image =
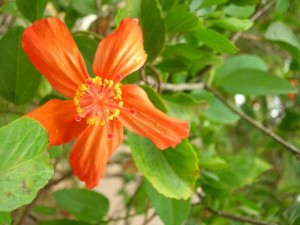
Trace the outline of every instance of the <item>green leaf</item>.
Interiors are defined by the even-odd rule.
[[[158,64],[154,66],[160,70],[160,71],[168,73],[175,73],[185,71],[187,70],[187,67],[182,61],[174,59],[166,59],[161,62]]]
[[[54,194],[55,199],[59,206],[60,206],[79,219],[86,222],[99,221],[108,213],[109,202],[107,198],[99,193],[92,191],[84,189],[64,189],[56,192]]]
[[[142,0],[141,3],[140,21],[142,26],[144,41],[144,45],[146,53],[147,51],[148,56],[147,60],[151,62],[158,56],[164,47],[166,31],[164,20],[162,16],[161,8],[160,8],[158,0]]]
[[[276,12],[284,14],[282,13],[284,13],[288,10],[290,2],[290,0],[276,0],[276,8],[275,6]]]
[[[183,10],[173,10],[167,15],[166,19],[166,23],[167,31],[170,33],[182,32],[186,32],[189,31],[195,27],[196,27],[199,22],[199,18],[191,12]]]
[[[197,46],[191,44],[185,43],[181,43],[179,44],[166,46],[166,47],[163,54],[168,57],[173,58],[177,60],[179,67],[183,62],[186,63],[182,65],[185,65],[194,64],[198,65],[203,64],[201,65],[220,64],[222,61],[222,59],[214,54],[198,49]],[[174,68],[170,68],[171,72]],[[176,68],[176,65],[173,66]]]
[[[237,47],[228,40],[228,38],[221,34],[215,31],[214,30],[201,28],[202,29],[198,29],[192,32],[195,37],[209,47],[218,52],[232,54],[236,53],[238,51]]]
[[[242,5],[240,6],[247,5],[253,5],[257,3],[259,1],[257,0],[229,0],[230,2],[236,5]]]
[[[216,99],[214,99],[209,105],[207,109],[204,112],[204,116],[205,116],[210,119],[220,123],[229,124],[237,122],[239,120],[239,116],[235,114],[224,105],[223,103]]]
[[[38,223],[38,225],[90,225],[92,224],[80,221],[71,220],[65,219],[60,219],[62,220],[58,220],[46,221]]]
[[[48,144],[48,139],[46,131],[40,124],[33,120],[25,117],[17,120],[4,127],[0,128],[0,197],[0,211],[10,211],[16,209],[22,205],[30,203],[35,197],[38,190],[45,186],[53,174],[53,168],[47,152],[45,152]]]
[[[12,220],[11,216],[9,212],[0,212],[0,224],[3,225],[10,225],[12,221]]]
[[[186,200],[179,200],[165,197],[155,190],[152,185],[148,182],[146,182],[146,190],[150,200],[152,203],[157,213],[164,223],[166,225],[181,225],[186,219],[189,213],[190,209],[190,199]]]
[[[16,3],[17,7],[24,17],[30,21],[33,22],[41,18],[42,18],[44,12],[47,4],[48,0],[16,0]]]
[[[142,87],[147,94],[147,95],[151,101],[155,106],[157,108],[163,112],[167,112],[167,109],[164,102],[163,101],[163,100],[159,94],[152,88],[148,86],[144,85],[140,86]]]
[[[267,71],[267,67],[263,60],[260,58],[254,55],[246,54],[240,54],[242,55],[235,56],[227,59],[225,63],[217,69],[215,76],[214,83],[217,84],[228,76],[235,71],[242,69],[255,69],[263,71]]]
[[[279,45],[286,50],[300,63],[300,44],[296,36],[293,32],[288,26],[281,22],[273,22],[268,28],[265,35],[266,39],[272,41],[277,44]]]
[[[272,167],[268,163],[257,157],[249,154],[238,154],[240,155],[235,155],[223,157],[226,162],[228,166],[222,170],[218,170],[214,171],[214,175],[209,178],[207,174],[202,177],[205,181],[203,186],[204,190],[213,195],[224,194],[224,193],[228,194],[233,191],[246,185],[253,183],[257,178],[260,175],[264,172],[270,169]],[[215,178],[212,177],[215,176]]]
[[[178,4],[180,0],[159,0],[160,3],[164,11],[168,11],[172,9]]]
[[[72,0],[72,6],[75,11],[82,15],[97,14],[96,6],[96,2],[93,0],[83,0],[85,1],[79,0]]]
[[[95,40],[83,35],[78,35],[73,37],[80,51],[83,56],[86,66],[87,69],[90,75],[93,75],[92,69],[92,65],[97,47],[98,46],[98,42]]]
[[[24,28],[20,27],[14,27],[8,32],[4,35],[0,41],[0,93],[4,98],[13,103],[18,104],[24,104],[30,102],[36,94],[41,78],[41,77],[37,71],[29,61],[26,55],[23,51],[21,47],[21,38]]]
[[[165,100],[170,101],[168,102],[178,103],[183,106],[193,106],[201,104],[205,102],[206,102],[206,100],[200,99],[198,99],[191,95],[184,92],[178,92],[172,95],[165,95],[163,96]]]
[[[224,7],[224,10],[225,14],[231,16],[239,18],[247,18],[251,16],[255,11],[256,8],[255,5],[239,6],[233,4],[227,5],[229,6]]]
[[[139,18],[140,13],[141,1],[142,0],[127,0],[125,5],[123,8],[119,8],[116,15],[116,24],[118,25],[121,21],[123,19],[127,17],[135,18]]]
[[[56,214],[56,208],[45,206],[34,206],[33,211],[36,213],[43,215],[48,215],[52,216]]]
[[[285,94],[292,93],[296,92],[296,88],[293,87],[288,81],[284,79],[266,72],[254,69],[241,69],[236,71],[235,71],[229,75],[224,79],[220,82],[220,86],[226,91],[231,94],[259,95],[280,94]]]
[[[198,161],[197,156],[192,147],[186,139],[174,149],[170,149],[162,151],[157,149],[151,141],[146,138],[135,135],[136,134],[129,133],[129,141],[131,148],[132,155],[137,167],[140,171],[151,183],[156,190],[167,197],[178,199],[188,199],[193,193],[195,182],[198,176]]]
[[[202,5],[201,3],[201,8],[211,7],[211,6],[215,5],[219,5],[219,4],[227,2],[229,0],[203,0]]]
[[[217,26],[223,28],[223,29],[232,31],[237,32],[245,31],[252,27],[253,23],[253,22],[247,19],[240,19],[232,17],[230,18],[224,18],[212,20],[207,20],[206,23],[207,25],[212,26]]]

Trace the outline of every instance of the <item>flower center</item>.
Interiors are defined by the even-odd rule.
[[[106,79],[102,80],[102,78],[97,76],[98,77],[87,79],[85,83],[79,85],[74,98],[74,103],[76,107],[76,112],[75,121],[80,122],[82,118],[87,118],[86,121],[89,125],[99,124],[106,127],[109,139],[113,137],[109,124],[109,121],[111,121],[119,115],[121,111],[127,111],[133,114],[137,114],[135,109],[128,109],[123,107],[122,94],[120,87],[118,82],[121,80],[121,76],[117,76],[115,80],[108,80]]]

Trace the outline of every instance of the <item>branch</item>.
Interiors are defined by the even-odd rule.
[[[252,15],[250,19],[253,23],[255,21],[260,17],[266,12],[270,9],[270,8],[275,2],[276,1],[272,0],[267,3],[253,15]],[[241,37],[242,33],[243,32],[239,32],[237,33],[236,33],[232,36],[231,41],[233,43],[234,43]]]
[[[214,94],[214,96],[224,103],[232,112],[238,115],[244,120],[258,129],[267,135],[293,154],[294,154],[297,159],[300,159],[300,150],[295,146],[286,141],[276,134],[271,130],[267,128],[260,123],[249,116],[240,110],[239,110],[225,99],[225,97],[220,94],[217,90],[212,87],[208,85],[205,85],[205,88]]]
[[[275,224],[266,222],[250,218],[236,215],[221,211],[216,211],[210,208],[205,208],[209,211],[218,216],[234,220],[238,221],[252,224],[257,225],[277,225]]]
[[[181,91],[187,91],[203,89],[205,87],[204,83],[200,83],[202,82],[198,83],[182,83],[178,84],[166,83],[160,83],[160,86],[161,90],[172,91],[176,92]],[[151,86],[155,86],[156,83],[153,78],[152,78],[148,76],[146,79],[146,81],[139,82],[139,84],[146,84]]]

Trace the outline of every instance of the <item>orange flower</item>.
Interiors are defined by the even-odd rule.
[[[37,120],[47,129],[49,136],[49,146],[62,144],[70,141],[78,137],[70,153],[70,162],[74,170],[74,174],[90,188],[96,187],[104,173],[107,162],[114,151],[121,144],[123,137],[123,126],[134,133],[150,138],[159,149],[165,149],[169,147],[174,147],[190,134],[187,123],[168,116],[154,107],[143,90],[138,86],[130,84],[120,86],[121,79],[140,68],[145,63],[147,56],[143,48],[143,39],[142,32],[137,19],[124,19],[117,30],[102,41],[98,46],[93,63],[93,71],[96,76],[93,78],[89,76],[83,59],[70,33],[64,23],[54,18],[48,18],[36,22],[25,30],[22,39],[22,47],[35,67],[46,77],[55,90],[71,100],[52,100],[26,115]]]

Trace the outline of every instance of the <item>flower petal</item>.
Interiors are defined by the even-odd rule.
[[[36,120],[44,126],[48,132],[49,138],[49,146],[58,145],[69,142],[79,135],[86,127],[87,125],[85,121],[77,122],[73,119],[76,113],[74,103],[71,101],[66,101],[54,99],[49,101],[45,104],[31,112],[25,115]]]
[[[114,80],[118,74],[123,78],[124,77],[140,68],[145,63],[147,56],[144,50],[143,45],[143,37],[141,28],[137,19],[128,18],[121,21],[120,25],[116,31],[104,39],[98,46],[93,64],[93,72],[98,76],[109,79]]]
[[[128,84],[121,87],[122,91],[122,96],[125,108],[134,108],[137,112],[136,116],[131,114],[132,113],[122,111],[118,118],[125,127],[131,131],[145,137],[151,139],[158,148],[163,150],[169,147],[174,147],[181,142],[182,139],[189,136],[189,126],[187,122],[176,119],[171,117],[167,115],[155,108],[148,98],[144,90],[137,86]]]
[[[58,19],[52,18],[43,19],[36,22],[26,29],[22,37],[22,46],[29,58],[31,62],[36,68],[36,69],[46,77],[56,91],[68,97],[73,97],[75,92],[80,84],[85,82],[85,80],[89,77],[85,65],[84,61],[68,29],[64,23]]]
[[[107,162],[114,151],[121,143],[123,138],[123,128],[120,122],[116,119],[111,122],[111,130],[114,135],[112,139],[107,138],[107,132],[105,127],[98,124],[89,126],[79,137],[75,143],[70,154],[70,163],[73,167],[74,173],[80,180],[85,182],[87,188],[93,188],[98,185],[99,181],[104,174]]]

